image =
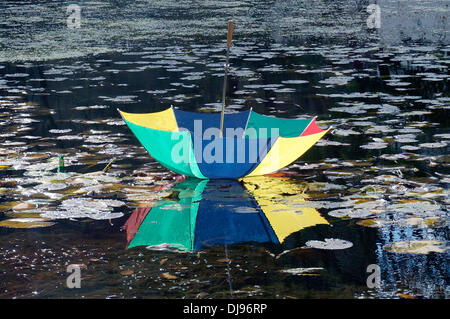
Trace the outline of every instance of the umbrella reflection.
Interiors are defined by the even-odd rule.
[[[127,232],[127,247],[144,246],[150,246],[189,252],[198,251],[205,247],[249,242],[270,243],[280,244],[291,234],[305,228],[320,224],[328,224],[327,220],[322,217],[316,209],[310,208],[305,208],[305,196],[302,192],[302,187],[287,178],[277,178],[261,176],[239,180],[204,180],[189,178],[175,185],[169,197],[156,203],[153,207],[136,208],[124,226]]]

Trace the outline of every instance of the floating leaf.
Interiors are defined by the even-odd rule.
[[[231,259],[223,258],[224,259],[220,259],[216,260],[216,262],[223,263],[231,263]]]
[[[438,217],[430,217],[426,218],[416,217],[410,217],[408,218],[402,219],[397,222],[401,225],[408,226],[420,228],[435,227],[441,227],[446,225],[446,221],[444,218]]]
[[[32,203],[27,202],[23,202],[11,208],[15,211],[20,211],[32,209],[36,207],[36,205]]]
[[[48,222],[47,223],[47,219],[39,218],[15,218],[11,219],[7,219],[2,221],[0,221],[0,227],[13,228],[26,229],[31,228],[35,228],[48,227],[53,225],[56,223]]]
[[[67,188],[67,185],[63,183],[59,183],[46,183],[38,185],[34,187],[36,190],[43,191],[54,191],[61,190]]]
[[[310,82],[306,80],[283,80],[285,81],[281,81],[281,83],[286,84],[305,84]]]
[[[127,269],[122,271],[121,270],[120,274],[126,276],[131,275],[135,272],[131,269]]]
[[[367,219],[358,221],[356,224],[361,226],[368,227],[376,228],[380,227],[384,227],[393,223],[391,221],[380,219],[372,218],[374,219]]]
[[[20,202],[15,201],[13,202],[5,202],[0,204],[0,211],[6,211],[12,209],[12,207],[16,206],[22,203]]]
[[[40,218],[40,212],[32,211],[22,211],[20,212],[6,212],[5,215],[12,218]]]
[[[331,77],[320,81],[318,82],[322,84],[333,85],[345,85],[349,83],[350,81],[354,79],[353,77],[349,76],[334,76],[336,77]]]
[[[178,278],[177,276],[172,275],[168,273],[162,273],[162,277],[164,277],[166,279],[170,280],[174,280]]]
[[[323,240],[325,241],[311,240],[307,242],[306,241],[306,246],[309,247],[318,249],[331,250],[338,250],[345,249],[349,248],[353,246],[352,242],[340,239],[328,238],[327,238]]]
[[[330,216],[338,218],[345,218],[343,217],[352,218],[364,218],[373,215],[374,212],[368,209],[360,208],[362,209],[354,208],[351,208],[347,209],[340,209],[331,211],[327,214]]]
[[[443,244],[443,242],[436,240],[411,240],[409,241],[400,241],[384,246],[383,249],[390,252],[399,253],[420,254],[424,255],[433,252],[440,253],[444,253],[448,250]]]
[[[365,145],[360,146],[361,148],[366,149],[382,149],[386,148],[388,144],[387,143],[373,142],[372,142]]]
[[[420,147],[425,148],[440,148],[448,146],[446,142],[436,142],[434,143],[425,143],[419,144]]]
[[[396,203],[390,205],[385,209],[392,211],[399,212],[403,212],[413,214],[420,214],[424,212],[430,212],[435,211],[437,212],[441,210],[441,206],[427,201],[415,200],[401,200]]]
[[[283,269],[279,271],[285,273],[286,273],[294,275],[316,275],[320,275],[317,273],[325,269],[321,267],[312,267],[310,268],[299,268]]]
[[[201,293],[197,294],[196,299],[202,299],[208,296],[209,294],[205,292],[199,292]]]
[[[169,259],[165,258],[160,261],[160,265],[162,265],[168,261],[168,260]]]

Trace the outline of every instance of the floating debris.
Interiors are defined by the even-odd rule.
[[[333,217],[340,218],[363,218],[368,217],[374,214],[371,210],[362,208],[359,209],[355,208],[349,208],[347,209],[343,209],[333,210],[329,212],[328,211],[328,215]]]
[[[172,275],[169,273],[162,273],[162,277],[168,280],[174,280],[178,279],[178,277],[174,275]]]
[[[8,219],[0,221],[0,227],[12,228],[23,229],[37,228],[48,227],[52,226],[56,223],[50,222],[47,220],[49,219],[41,218],[11,218],[13,219]]]
[[[448,249],[442,241],[434,240],[411,240],[407,241],[400,241],[384,246],[383,249],[390,252],[397,253],[415,254],[424,255],[434,252],[435,253],[445,253]]]
[[[120,272],[120,274],[124,276],[128,276],[134,274],[134,270],[130,269],[127,269]]]
[[[330,250],[339,250],[351,248],[354,244],[352,242],[340,239],[330,238],[325,238],[324,241],[313,240],[307,241],[305,245],[308,247],[317,249]]]
[[[371,219],[366,219],[358,221],[356,224],[361,226],[373,228],[379,228],[388,226],[393,224],[394,223],[393,221],[376,218],[369,218]]]
[[[297,268],[283,269],[279,271],[285,273],[286,273],[298,276],[307,276],[316,275],[316,276],[320,275],[319,273],[325,269],[321,267],[312,267],[310,268]]]

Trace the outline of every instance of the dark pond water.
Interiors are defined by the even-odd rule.
[[[69,29],[66,23],[68,1],[41,1],[39,5],[15,0],[0,5],[0,298],[197,298],[448,298],[450,294],[448,258],[449,196],[449,69],[448,4],[438,1],[416,2],[400,10],[397,1],[386,1],[381,7],[381,29],[370,30],[366,25],[368,1],[126,1],[81,1],[81,29]],[[239,181],[211,181],[206,184],[169,173],[146,153],[121,119],[115,108],[130,112],[153,112],[172,106],[186,111],[220,111],[225,51],[226,20],[235,19],[228,97],[228,112],[252,109],[261,114],[287,118],[318,116],[318,125],[334,129],[300,159],[278,174]],[[189,227],[177,220],[162,220],[161,226],[149,225],[148,236],[132,247],[133,227],[143,225],[158,213],[184,214],[198,204],[197,226],[176,248],[153,244],[174,236],[170,229]],[[78,264],[82,275],[81,288],[67,288],[67,265]],[[380,287],[367,285],[371,264],[380,270]],[[58,172],[59,156],[64,158],[65,172]],[[220,214],[223,224],[207,214]],[[283,216],[278,222],[271,221],[270,215]],[[417,17],[418,8],[427,14]]]

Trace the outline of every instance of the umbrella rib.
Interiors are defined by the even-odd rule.
[[[175,114],[173,107],[173,105],[171,105],[171,110],[172,108],[173,115],[175,119],[175,122],[177,126],[178,131],[180,131],[179,122],[178,124],[177,116]]]
[[[267,227],[268,224],[272,228],[274,236],[278,242],[279,243],[281,242],[273,229],[273,227],[268,219],[265,215],[263,211],[254,197],[250,194],[251,201],[252,201],[256,208],[257,206],[258,210],[258,215],[262,223],[268,237],[272,240],[271,232],[270,231]],[[266,220],[267,222],[267,223],[265,222]]]
[[[253,108],[251,107],[249,111],[249,113],[244,129],[243,133],[242,138],[244,138],[246,130],[247,130],[248,125],[251,114]]]

